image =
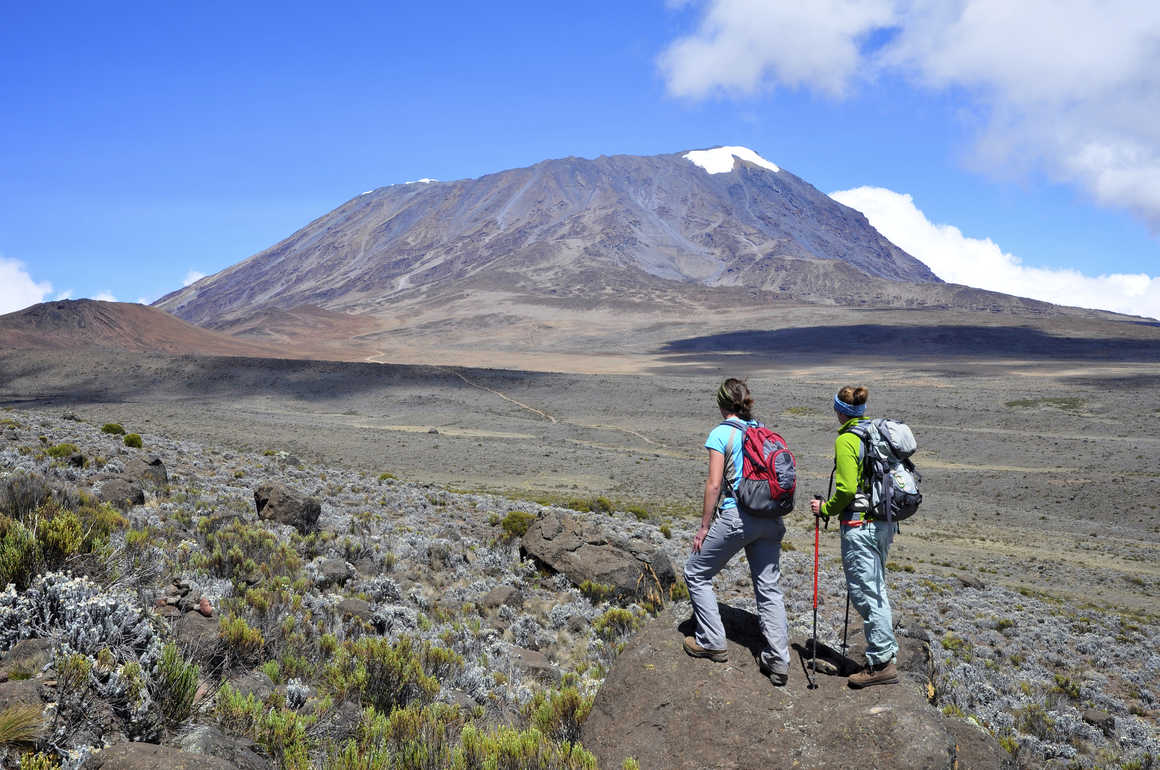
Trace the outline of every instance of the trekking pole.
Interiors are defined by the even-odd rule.
[[[846,601],[842,645],[842,655],[844,659],[846,657],[847,645],[848,622],[850,605],[850,595],[847,583],[846,590]]]
[[[815,516],[814,568],[813,573],[813,632],[811,665],[808,677],[808,689],[816,689],[816,663],[818,642],[817,629],[818,605],[819,546],[820,542],[820,524],[819,517]],[[815,495],[815,499],[822,499],[821,496]]]

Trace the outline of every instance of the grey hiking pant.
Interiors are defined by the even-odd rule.
[[[863,619],[863,629],[867,645],[866,658],[870,664],[884,663],[895,657],[898,647],[892,628],[892,612],[887,594],[885,565],[895,529],[895,524],[869,521],[859,526],[842,525],[841,540],[842,559],[851,602]]]
[[[702,647],[715,650],[726,650],[726,638],[711,580],[739,550],[744,548],[750,567],[758,610],[760,626],[766,645],[761,657],[769,668],[780,673],[788,673],[789,655],[787,622],[780,582],[779,562],[785,526],[781,518],[770,519],[754,517],[729,507],[719,512],[703,542],[700,552],[691,554],[685,565],[684,576],[689,590],[697,625],[694,640]]]

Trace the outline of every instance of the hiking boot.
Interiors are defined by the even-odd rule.
[[[716,650],[705,648],[696,643],[695,639],[689,635],[684,638],[683,647],[685,652],[692,657],[699,658],[706,658],[715,662],[727,662],[727,649]]]
[[[857,689],[873,685],[888,684],[895,684],[899,682],[899,677],[894,661],[890,660],[886,662],[877,664],[868,664],[860,671],[851,675],[848,679],[848,686]]]
[[[763,675],[769,677],[769,682],[776,688],[784,687],[785,683],[789,681],[790,676],[788,671],[776,666],[776,663],[770,660],[774,655],[767,651],[757,655],[757,670],[760,670]]]

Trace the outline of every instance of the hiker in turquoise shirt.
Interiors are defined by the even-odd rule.
[[[864,418],[868,393],[867,388],[846,386],[834,396],[834,410],[841,427],[835,442],[834,492],[827,501],[811,500],[811,512],[826,519],[835,514],[839,515],[842,559],[850,600],[863,619],[867,664],[863,669],[849,677],[849,687],[858,688],[880,684],[893,684],[899,681],[895,660],[898,648],[892,627],[892,615],[886,587],[886,561],[896,528],[895,524],[876,520],[866,511],[869,507],[868,482],[864,472],[862,439],[848,430]]]
[[[734,495],[742,469],[742,447],[746,427],[757,424],[752,413],[754,402],[744,381],[731,378],[724,381],[716,395],[716,404],[723,422],[714,428],[704,444],[709,453],[708,472],[704,490],[701,525],[694,537],[684,571],[696,622],[695,633],[684,638],[684,651],[691,656],[719,662],[727,662],[726,636],[712,584],[713,579],[740,550],[744,549],[749,564],[764,647],[757,657],[759,671],[775,686],[784,686],[788,679],[789,651],[787,622],[780,580],[779,564],[785,525],[781,518],[760,518],[739,510]]]

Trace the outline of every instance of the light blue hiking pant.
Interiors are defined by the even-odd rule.
[[[703,542],[700,552],[691,554],[685,565],[684,572],[697,624],[694,640],[702,647],[715,650],[726,650],[726,638],[711,580],[739,550],[744,548],[750,568],[758,610],[760,628],[766,643],[760,659],[773,671],[787,674],[789,665],[788,631],[780,579],[779,563],[785,526],[781,518],[758,518],[739,512],[734,508],[726,508],[719,512]]]
[[[867,645],[866,656],[868,663],[874,665],[888,661],[895,657],[898,647],[892,628],[892,615],[887,593],[885,569],[889,549],[893,539],[895,525],[884,522],[867,522],[859,526],[841,525],[841,548],[843,565],[851,602],[864,620],[863,629]]]

